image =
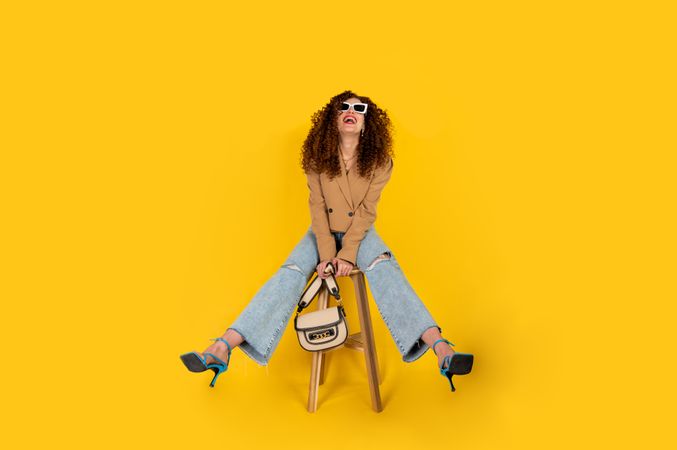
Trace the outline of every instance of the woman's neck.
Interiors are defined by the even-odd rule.
[[[358,137],[349,136],[351,137],[342,137],[340,142],[339,149],[341,152],[344,159],[351,158],[355,153],[359,141]]]

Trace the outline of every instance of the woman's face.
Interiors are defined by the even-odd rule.
[[[344,135],[353,134],[357,135],[358,137],[365,124],[365,114],[357,113],[352,107],[346,111],[339,111],[337,119],[338,123],[337,124],[339,132]],[[358,103],[362,103],[361,99],[354,97],[352,97],[344,101],[351,104]]]

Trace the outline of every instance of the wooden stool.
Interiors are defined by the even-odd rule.
[[[379,388],[380,380],[377,357],[366,287],[365,274],[356,266],[349,274],[354,286],[361,331],[348,336],[343,346],[351,349],[364,352],[373,410],[377,412],[383,411]],[[325,351],[313,352],[311,371],[308,404],[307,408],[309,412],[315,412],[317,408],[317,400],[319,385],[324,383],[325,373]],[[318,310],[327,308],[329,293],[324,283],[318,295]]]

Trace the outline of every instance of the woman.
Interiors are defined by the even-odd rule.
[[[393,171],[391,125],[388,115],[367,97],[360,97],[347,90],[333,98],[312,117],[312,127],[303,145],[302,165],[307,178],[311,224],[306,233],[279,269],[260,289],[232,325],[202,353],[191,352],[180,356],[188,369],[194,372],[213,370],[212,388],[219,375],[227,369],[233,347],[238,347],[260,365],[267,365],[308,281],[315,271],[323,278],[327,276],[324,269],[330,261],[336,269],[336,276],[347,276],[356,264],[365,274],[376,304],[405,362],[413,362],[431,347],[437,356],[440,373],[448,378],[453,392],[452,375],[470,373],[474,355],[454,352],[452,343],[441,336],[441,330],[408,282],[395,257],[374,229],[377,205],[382,191]]]

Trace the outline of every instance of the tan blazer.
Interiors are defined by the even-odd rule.
[[[356,265],[356,258],[359,245],[367,231],[375,221],[377,205],[384,187],[391,177],[393,168],[393,160],[375,170],[369,179],[358,176],[356,164],[347,174],[344,161],[340,157],[342,173],[331,181],[326,173],[306,172],[308,189],[310,190],[309,201],[313,232],[316,236],[320,261],[329,260],[337,257]],[[335,238],[330,232],[344,232],[341,249],[337,254]]]

